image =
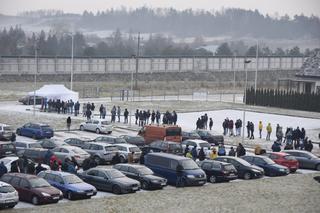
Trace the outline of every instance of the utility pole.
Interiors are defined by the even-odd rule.
[[[135,84],[135,89],[139,88],[138,87],[138,81],[137,83],[138,77],[139,62],[140,50],[140,31],[138,34],[138,40],[137,49],[137,53],[135,59],[136,57],[136,69]]]
[[[245,122],[246,110],[246,98],[247,82],[247,64],[251,63],[251,60],[245,60],[244,62],[245,78],[244,96],[244,102],[243,115],[242,130],[242,144],[244,141],[244,134],[245,126],[246,124],[245,125],[246,120]]]
[[[37,81],[38,65],[38,48],[36,43],[35,45],[35,66],[34,81],[34,86],[33,101],[33,116],[35,116],[35,111],[36,99],[36,95]]]
[[[259,47],[258,40],[256,40],[256,64],[255,79],[255,85],[254,90],[256,93],[257,87],[257,82],[258,68],[258,62],[259,64],[258,59],[258,53]]]

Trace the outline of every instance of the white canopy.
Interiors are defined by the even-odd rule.
[[[79,97],[79,96],[78,92],[75,92],[68,89],[63,85],[44,85],[44,86],[40,88],[41,89],[35,91],[35,95],[38,96],[47,98],[48,100],[50,99],[55,100],[59,99],[62,101],[66,101],[71,100],[74,102],[78,101]],[[29,96],[33,96],[34,95],[34,91],[28,93]]]

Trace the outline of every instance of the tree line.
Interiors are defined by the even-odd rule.
[[[309,111],[320,112],[320,94],[314,93],[300,93],[296,91],[289,91],[269,89],[257,89],[255,93],[254,88],[248,88],[246,91],[246,99],[245,101],[247,105],[253,105],[275,107],[290,109]]]

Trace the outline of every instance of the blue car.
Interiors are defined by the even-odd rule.
[[[36,123],[28,123],[23,126],[17,129],[16,132],[19,135],[33,138],[35,139],[50,138],[54,136],[54,132],[52,128],[49,125]]]
[[[254,156],[242,156],[241,158],[252,164],[260,167],[264,169],[265,175],[270,176],[282,176],[287,175],[291,172],[290,171],[287,167],[276,164],[274,161],[269,158],[265,156],[261,156],[258,155]]]
[[[95,187],[91,185],[84,182],[78,176],[69,173],[56,171],[46,170],[46,171],[39,172],[38,177],[44,178],[47,181],[53,186],[57,188],[63,192],[64,197],[69,198],[67,199],[71,200],[79,198],[90,198],[98,193]]]

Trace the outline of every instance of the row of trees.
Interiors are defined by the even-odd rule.
[[[251,88],[246,90],[246,104],[253,105],[275,107],[300,110],[320,112],[320,94],[312,93],[301,93],[294,91],[288,91],[268,89],[257,89],[256,93],[253,88]]]
[[[37,36],[34,32],[31,37],[27,37],[26,33],[19,27],[15,27],[8,30],[4,29],[0,32],[0,55],[12,56],[21,55],[33,55],[35,50],[35,45],[37,46],[39,55],[54,56],[63,56],[71,54],[71,34],[60,32],[50,32],[46,34],[43,30]],[[256,46],[247,47],[242,41],[227,43],[222,43],[217,49],[215,53],[203,49],[204,42],[201,37],[196,37],[193,43],[190,44],[174,42],[172,38],[159,34],[151,34],[148,40],[141,41],[141,49],[140,54],[147,56],[172,56],[176,55],[193,56],[208,56],[212,55],[225,56],[241,55],[252,56],[256,56]],[[91,57],[98,56],[130,56],[137,53],[137,41],[133,34],[129,32],[128,36],[124,36],[120,30],[116,30],[111,36],[105,39],[96,39],[95,43],[88,39],[81,33],[74,34],[74,56],[87,56]],[[279,56],[303,56],[298,46],[285,50],[279,48],[274,51],[263,45],[259,48],[259,56],[270,56],[274,55]],[[308,49],[303,53],[307,56],[311,54],[311,50]]]

